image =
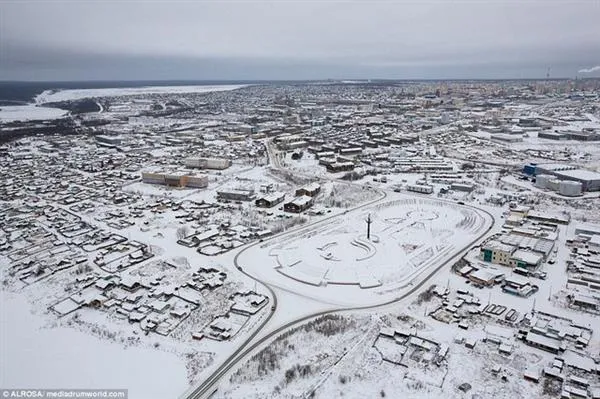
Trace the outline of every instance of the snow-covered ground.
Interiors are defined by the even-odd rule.
[[[331,304],[354,306],[384,302],[396,297],[418,279],[449,259],[485,231],[492,221],[486,214],[450,203],[417,196],[408,196],[394,193],[392,200],[348,213],[263,244],[254,246],[240,256],[238,264],[255,277],[272,285]],[[371,239],[366,238],[366,220],[371,215]]]
[[[0,290],[0,384],[3,388],[108,389],[128,389],[130,399],[174,398],[187,387],[185,362],[174,354],[148,348],[136,347],[123,348],[120,344],[109,342],[74,329],[61,327],[53,328],[51,321],[32,314],[25,297]]]
[[[0,107],[0,123],[4,122],[5,123],[9,122],[22,121],[48,120],[60,118],[68,114],[68,111],[56,108],[44,107],[30,104],[28,105],[6,106]]]
[[[286,333],[242,364],[217,391],[215,398],[244,398],[289,397],[326,398],[344,397],[357,398],[431,398],[436,397],[459,398],[481,397],[518,398],[541,397],[542,386],[522,379],[522,373],[527,365],[534,364],[541,366],[546,359],[535,350],[527,348],[510,356],[502,356],[497,353],[497,346],[481,343],[471,350],[460,344],[454,344],[454,338],[461,334],[459,329],[417,316],[408,316],[401,306],[395,305],[393,312],[374,315],[356,313],[322,318]],[[398,353],[402,346],[390,339],[384,338],[378,332],[388,327],[404,330],[450,348],[447,357],[438,363],[427,359],[427,352],[409,346],[405,356]],[[501,383],[501,376],[491,373],[494,366],[499,366],[508,379],[507,383]],[[461,392],[457,387],[465,382],[471,385],[468,393]],[[393,364],[395,356],[400,364]]]
[[[251,93],[262,86],[207,96],[182,94],[238,89],[232,85],[128,88],[48,91],[35,98],[38,104],[95,97],[104,97],[102,112],[81,116],[92,122],[107,120],[122,137],[122,153],[100,147],[89,137],[36,139],[10,149],[3,166],[16,175],[1,186],[6,203],[0,216],[5,257],[0,257],[4,292],[0,292],[0,387],[15,386],[128,388],[132,398],[178,397],[191,385],[209,381],[233,353],[242,355],[215,385],[221,398],[305,397],[541,398],[546,384],[536,385],[522,378],[527,365],[541,370],[555,355],[525,345],[514,336],[520,327],[503,316],[486,314],[466,315],[466,305],[454,314],[446,309],[465,290],[480,303],[499,304],[524,316],[534,308],[591,328],[597,316],[569,306],[565,295],[581,290],[568,285],[565,265],[572,253],[565,240],[573,236],[575,224],[559,227],[555,261],[540,266],[548,279],[530,278],[540,291],[527,298],[506,294],[499,285],[484,288],[455,273],[452,267],[463,255],[479,264],[481,235],[499,233],[510,212],[501,200],[535,206],[535,211],[571,215],[573,220],[597,220],[597,205],[587,197],[566,200],[542,193],[517,177],[523,163],[548,159],[596,168],[600,151],[587,143],[549,141],[530,134],[517,144],[488,143],[489,134],[444,134],[450,126],[432,128],[415,143],[364,149],[351,181],[340,181],[346,172],[332,174],[309,152],[277,151],[269,140],[249,133],[248,117],[256,110],[267,123],[258,129],[310,122],[299,117],[306,109],[281,116],[268,107],[271,102]],[[77,266],[37,279],[37,266],[67,256],[83,261],[95,279],[145,282],[135,313],[128,304],[107,302],[106,309],[85,306],[67,313],[82,296],[102,289],[87,289]],[[140,170],[179,168],[189,155],[232,158],[234,165],[224,171],[197,171],[209,177],[208,189],[188,189],[149,185],[139,182]],[[217,201],[217,191],[251,189],[260,197],[268,190],[285,193],[285,203],[293,198],[298,187],[314,181],[322,186],[311,209],[297,216],[284,212],[282,202],[268,209],[256,207],[253,201]],[[191,310],[186,318],[169,326],[167,337],[148,330],[148,322],[130,321],[166,301],[150,299],[163,295],[176,312]],[[435,365],[430,355],[407,345],[380,332],[387,328],[405,329],[449,347],[448,356]],[[347,119],[357,109],[326,106],[310,118],[326,115],[344,119],[356,141],[392,133],[384,127],[371,126],[368,134],[355,131],[368,118],[362,111]],[[254,316],[225,315],[240,294],[252,290],[269,300]],[[192,292],[198,268],[213,268],[225,278],[223,287]],[[513,354],[499,355],[497,344],[483,343],[487,327],[506,328]],[[434,161],[443,172],[393,166],[406,158]],[[233,325],[231,339],[210,339],[212,321]],[[86,239],[113,241],[112,233],[127,239],[125,243],[95,249]],[[432,184],[432,195],[404,193],[409,183]],[[585,349],[589,359],[598,353],[600,342],[595,334]],[[134,242],[147,246],[151,258],[139,264],[132,261],[141,254]],[[433,283],[452,292],[425,297]],[[93,228],[99,235],[80,240],[72,235],[78,228],[81,235]],[[452,181],[473,184],[472,191],[451,188]],[[345,138],[314,134],[317,140],[346,142]],[[117,299],[125,294],[121,287],[103,289]],[[466,348],[459,336],[479,340],[475,348]],[[206,256],[199,249],[227,249],[218,255]],[[447,317],[433,317],[442,313],[459,315],[462,326]],[[597,126],[596,117],[587,124],[571,123],[578,129]],[[432,124],[436,115],[428,110],[422,123]],[[47,171],[43,178],[23,173],[30,170]],[[366,219],[371,218],[371,237],[366,238]],[[179,316],[164,313],[163,325]],[[193,236],[203,237],[200,243],[181,241]],[[335,312],[316,322],[310,320],[325,312]],[[463,382],[472,385],[465,393],[457,389]],[[185,304],[186,299],[198,300],[198,307]],[[129,96],[154,94],[159,97],[134,98]],[[105,268],[118,275],[106,277]],[[237,351],[243,343],[250,352]],[[509,267],[496,266],[511,275]],[[516,168],[504,171],[507,162]],[[415,124],[402,130],[414,132]],[[596,375],[591,385],[600,386]]]
[[[107,97],[153,94],[170,94],[193,93],[201,93],[234,90],[247,86],[245,85],[202,85],[198,86],[154,86],[130,88],[112,88],[90,89],[47,90],[36,96],[34,100],[38,104],[54,102],[78,100],[86,98]]]

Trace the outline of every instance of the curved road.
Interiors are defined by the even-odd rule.
[[[197,387],[182,397],[190,399],[197,399],[209,397],[217,390],[220,379],[249,354],[268,341],[286,330],[312,319],[325,315],[343,311],[355,311],[381,308],[401,301],[412,295],[440,271],[444,267],[454,260],[472,245],[483,238],[493,227],[495,223],[495,219],[491,213],[476,207],[468,206],[488,215],[492,222],[485,231],[480,234],[472,241],[458,250],[453,257],[441,264],[408,291],[396,298],[380,304],[346,308],[338,308],[319,312],[296,319],[281,326],[249,345],[266,325],[275,313],[277,306],[277,298],[275,292],[266,284],[245,272],[238,263],[239,256],[250,248],[262,242],[254,243],[239,251],[234,258],[235,266],[247,276],[257,281],[268,289],[272,296],[273,301],[271,312],[263,322],[236,351],[231,354],[210,376]],[[380,198],[352,209],[352,211],[372,204],[385,198],[387,194],[383,191],[384,195]],[[301,227],[305,228],[339,216],[335,215]],[[271,237],[269,241],[301,229],[299,228]]]
[[[198,386],[186,391],[180,398],[196,399],[201,398],[214,393],[215,389],[211,389],[217,384],[221,377],[235,365],[239,359],[246,355],[250,351],[255,349],[257,345],[255,344],[243,353],[241,357],[239,355],[250,342],[258,335],[271,319],[277,309],[277,296],[270,286],[255,278],[251,275],[245,272],[238,262],[239,256],[247,250],[266,241],[270,241],[296,232],[338,217],[345,213],[357,210],[364,207],[369,206],[386,198],[388,194],[382,189],[379,197],[350,209],[341,214],[338,213],[305,225],[301,225],[297,227],[273,236],[265,240],[255,242],[241,249],[234,257],[234,264],[239,271],[251,279],[260,284],[268,290],[273,301],[271,310],[267,317],[231,355],[214,371],[212,375]],[[281,331],[283,329],[279,327],[274,333]],[[264,342],[265,336],[263,337],[258,343]],[[270,337],[274,334],[272,333],[265,337]],[[295,321],[300,322],[305,319]],[[343,181],[345,184],[350,182]],[[312,314],[310,317],[316,316]]]
[[[266,318],[230,356],[222,362],[220,366],[206,379],[198,386],[190,388],[181,398],[190,399],[197,399],[210,397],[218,388],[218,384],[223,376],[227,373],[249,354],[268,341],[288,329],[315,318],[325,315],[343,311],[355,311],[381,308],[401,301],[412,295],[449,263],[458,257],[474,243],[480,240],[491,230],[495,223],[495,219],[492,214],[480,208],[468,206],[478,211],[486,213],[492,221],[488,228],[469,243],[457,251],[453,257],[441,264],[408,291],[396,298],[380,304],[356,307],[338,308],[319,312],[296,319],[279,327],[252,343],[252,342],[272,318],[277,309],[277,296],[269,285],[245,272],[238,262],[239,256],[249,249],[266,241],[270,241],[332,219],[340,216],[340,214],[333,215],[306,225],[299,226],[293,229],[271,237],[267,240],[255,242],[240,250],[234,257],[234,264],[238,270],[267,289],[273,299],[270,312]],[[381,190],[381,197],[365,203],[344,212],[351,212],[378,202],[388,197],[386,191]],[[277,159],[277,154],[273,154],[268,142],[266,143],[269,158]],[[343,181],[343,183],[360,184]],[[454,202],[441,200],[447,202],[454,204]]]

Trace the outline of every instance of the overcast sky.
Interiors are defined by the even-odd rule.
[[[332,1],[325,0],[235,1],[152,1],[82,0],[64,1],[0,0],[0,80],[225,79],[420,78],[543,78],[550,67],[550,77],[600,76],[600,48],[600,0],[452,0]]]

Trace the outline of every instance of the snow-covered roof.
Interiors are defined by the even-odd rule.
[[[537,334],[528,331],[526,338],[528,342],[548,348],[552,348],[558,350],[561,344],[561,341],[553,338],[547,337],[543,335]]]
[[[309,196],[305,195],[295,198],[290,202],[298,206],[303,206],[312,202],[313,198]]]
[[[518,250],[513,253],[512,257],[515,259],[520,260],[528,264],[538,264],[542,259],[542,255],[538,254],[524,250]]]
[[[281,192],[272,192],[260,198],[261,199],[262,199],[269,202],[274,202],[279,200],[285,197],[285,193]]]
[[[500,242],[496,240],[490,240],[482,247],[485,249],[489,249],[511,253],[514,251],[514,246]]]
[[[320,185],[318,183],[314,182],[309,184],[308,184],[302,187],[301,189],[303,189],[307,191],[315,191],[320,189]]]
[[[561,177],[568,177],[581,180],[585,180],[589,181],[594,180],[600,180],[600,173],[593,171],[582,169],[577,169],[573,170],[568,170],[557,172],[556,174]]]
[[[487,268],[482,268],[470,274],[471,277],[483,281],[490,281],[502,275],[503,275],[503,273],[495,269]]]

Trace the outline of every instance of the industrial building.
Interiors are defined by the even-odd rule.
[[[205,175],[196,175],[185,172],[167,172],[149,171],[147,172],[142,172],[142,182],[149,184],[156,184],[177,187],[204,188],[208,187],[208,177]]]
[[[501,236],[495,240],[491,240],[481,246],[480,255],[484,261],[514,268],[516,267],[524,269],[537,269],[550,253],[555,245],[552,239],[537,237],[537,233],[523,229],[515,228],[512,233]]]
[[[555,172],[555,175],[559,178],[563,180],[568,180],[578,182],[582,184],[582,191],[586,192],[591,191],[600,191],[600,173],[583,169],[574,169],[572,170],[564,170]]]
[[[476,188],[473,184],[464,183],[452,183],[450,187],[452,191],[471,192]]]
[[[555,164],[530,164],[524,166],[523,173],[536,176],[535,187],[550,189],[566,196],[579,196],[581,192],[600,191],[600,173],[593,171],[583,169],[579,169],[571,165]],[[573,182],[569,183],[563,184],[566,182]]]
[[[495,240],[491,240],[484,244],[481,248],[481,253],[484,261],[502,265],[509,266],[512,255],[515,251],[515,247],[511,245],[505,244]]]
[[[581,132],[569,132],[569,137],[571,140],[584,141],[599,141],[600,139],[600,134],[597,134],[593,132],[587,132],[583,131]]]
[[[515,275],[505,277],[502,287],[503,292],[523,297],[527,297],[538,291],[539,287],[530,283],[529,280]]]
[[[96,142],[100,145],[108,147],[114,147],[119,146],[122,142],[122,137],[118,135],[111,135],[113,136],[105,135],[96,135],[95,138]]]
[[[296,213],[300,213],[308,209],[312,206],[314,202],[314,198],[309,196],[304,195],[299,197],[294,198],[293,200],[289,202],[284,204],[284,211],[289,212]]]
[[[327,171],[328,171],[333,173],[345,171],[349,171],[353,170],[355,166],[353,162],[334,162],[336,163],[326,164]]]
[[[600,225],[590,224],[582,224],[582,223],[577,225],[575,229],[575,235],[600,235]]]
[[[540,164],[534,165],[533,174],[537,176],[541,174],[552,175],[556,175],[556,171],[557,172],[568,170],[573,170],[577,168],[571,165],[559,164],[548,163],[550,164]]]
[[[480,284],[486,286],[493,286],[497,281],[497,280],[501,279],[504,274],[496,269],[488,268],[481,268],[468,274],[468,279],[476,284]]]
[[[545,131],[543,132],[539,132],[538,134],[538,138],[553,140],[568,140],[569,138],[567,134],[554,132]]]
[[[285,197],[285,193],[279,192],[273,192],[262,196],[255,200],[255,205],[259,207],[270,208],[284,201]]]
[[[583,187],[583,183],[576,181],[570,181],[561,181],[559,188],[559,194],[564,196],[573,197],[582,195]]]
[[[390,156],[390,160],[393,162],[394,166],[406,171],[417,172],[453,172],[455,168],[453,164],[441,158],[400,158],[392,159]]]
[[[184,160],[185,166],[190,168],[211,169],[221,170],[226,169],[231,166],[231,160],[219,158],[204,158],[192,157]]]
[[[541,254],[520,249],[515,251],[512,255],[510,262],[510,266],[514,267],[518,267],[524,269],[537,269],[541,264],[543,257]]]
[[[229,190],[225,190],[217,191],[217,199],[221,200],[244,201],[250,201],[255,198],[255,194],[254,190],[238,189],[231,189]]]
[[[518,142],[522,142],[523,140],[523,136],[519,134],[518,134],[497,133],[499,134],[492,134],[490,137],[491,140],[495,140],[505,142],[513,143]]]
[[[432,185],[428,185],[411,184],[406,186],[407,191],[420,193],[425,194],[432,194],[434,190]]]
[[[330,158],[334,158],[335,157],[335,153],[332,151],[320,151],[315,154],[316,159]]]
[[[363,150],[362,149],[361,147],[352,147],[348,148],[343,148],[339,150],[339,153],[342,155],[354,155],[361,154]]]
[[[511,245],[519,248],[537,252],[543,254],[544,256],[548,256],[554,247],[555,241],[551,239],[529,236],[518,234],[511,233],[506,235],[501,236],[498,240],[503,243]]]
[[[550,214],[534,211],[530,211],[527,215],[527,218],[533,220],[545,223],[556,224],[562,224],[566,225],[570,223],[570,216],[566,215]]]

